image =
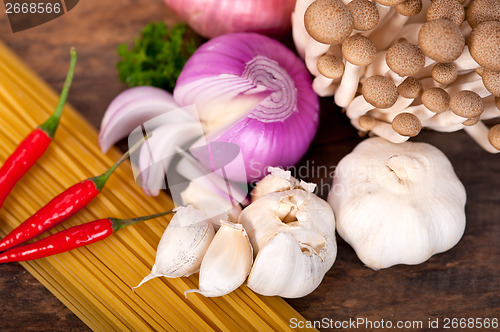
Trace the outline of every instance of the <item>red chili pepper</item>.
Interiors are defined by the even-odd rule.
[[[133,147],[130,151],[124,154],[113,166],[100,176],[90,178],[85,180],[70,187],[57,196],[33,215],[21,224],[0,241],[0,251],[6,250],[20,244],[41,234],[47,230],[52,228],[73,215],[84,207],[94,198],[99,194],[108,179],[113,172],[128,156]]]
[[[0,169],[0,209],[6,198],[14,186],[45,152],[54,136],[60,120],[69,91],[70,86],[73,78],[76,61],[76,52],[72,47],[71,52],[71,60],[70,65],[60,97],[59,101],[53,114],[41,125],[33,131],[22,141]]]
[[[96,220],[88,223],[72,227],[52,235],[33,243],[11,249],[0,254],[0,263],[16,262],[37,259],[68,251],[80,247],[99,241],[108,237],[112,234],[125,227],[136,223],[155,218],[160,217],[173,212],[172,210],[144,217],[130,219],[121,219],[109,218]]]

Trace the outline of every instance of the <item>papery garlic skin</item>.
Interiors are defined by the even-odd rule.
[[[272,167],[268,167],[269,174],[259,181],[250,193],[252,202],[269,193],[283,191],[292,189],[298,185],[298,180],[291,176],[291,171],[286,171],[280,168]]]
[[[342,159],[337,167],[328,201],[333,207],[337,220],[337,230],[340,236],[353,247],[361,261],[369,267],[376,270],[399,264],[418,264],[424,262],[433,255],[448,250],[457,244],[464,232],[466,220],[464,211],[466,200],[465,188],[456,175],[451,164],[445,155],[435,147],[425,143],[413,143],[409,142],[398,144],[388,142],[380,138],[370,138],[359,144],[354,151]]]
[[[188,206],[179,208],[167,227],[161,239],[157,249],[156,260],[149,275],[143,279],[137,287],[154,278],[163,276],[173,278],[189,276],[199,271],[204,256],[215,234],[214,229],[210,221],[206,220],[201,213],[191,206]]]
[[[271,296],[276,295],[292,298],[305,296],[317,288],[325,274],[331,267],[335,261],[337,250],[335,238],[335,218],[331,207],[324,201],[312,193],[301,189],[293,189],[288,191],[269,193],[254,202],[244,209],[238,220],[246,229],[256,256],[248,280],[248,287],[260,294]]]
[[[238,204],[233,204],[205,187],[193,181],[188,186],[185,191],[181,192],[181,197],[184,204],[189,204],[193,206],[205,216],[216,228],[220,227],[220,220],[228,220],[234,222],[238,219],[238,217],[242,210],[241,206]]]
[[[242,225],[225,221],[221,221],[221,227],[216,234],[203,259],[201,266],[199,280],[199,289],[188,290],[184,293],[196,292],[208,297],[213,297],[226,295],[241,286],[247,277],[251,267],[253,259],[253,252],[246,232]]]

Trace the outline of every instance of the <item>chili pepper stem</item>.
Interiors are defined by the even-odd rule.
[[[76,51],[73,46],[70,51],[71,56],[70,65],[63,88],[61,92],[59,100],[57,105],[53,113],[44,123],[39,126],[40,129],[47,133],[50,138],[53,138],[57,129],[67,98],[73,78],[76,64],[77,55]]]
[[[132,153],[143,143],[146,138],[143,138],[143,139],[139,141],[133,146],[124,154],[122,156],[119,160],[106,171],[102,174],[98,176],[90,178],[88,179],[95,183],[96,189],[100,191],[102,189],[112,173],[129,157],[131,153]]]
[[[112,218],[110,217],[109,219],[112,223],[113,232],[116,232],[128,226],[148,220],[157,218],[169,214],[174,213],[174,210],[171,210],[167,211],[147,216],[140,217],[129,219],[122,219]]]

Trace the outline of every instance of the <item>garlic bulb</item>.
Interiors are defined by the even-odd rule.
[[[203,215],[193,207],[189,206],[179,208],[166,229],[161,239],[157,249],[156,260],[149,275],[143,279],[137,287],[154,278],[162,276],[173,278],[188,276],[199,272],[203,257],[215,235],[214,229],[211,223],[205,219]]]
[[[199,289],[189,290],[184,293],[197,292],[207,297],[212,297],[225,295],[233,291],[243,284],[249,273],[253,258],[252,248],[245,230],[241,224],[236,224],[225,221],[221,221],[221,227],[217,232],[204,257],[201,265],[199,281]]]
[[[370,138],[359,144],[354,151],[342,159],[336,169],[332,188],[328,198],[337,218],[337,230],[340,236],[353,247],[361,261],[372,269],[386,268],[398,264],[418,264],[424,262],[433,255],[449,250],[460,240],[465,228],[465,211],[466,195],[464,187],[454,172],[452,165],[443,153],[429,144],[407,142],[399,144],[390,143],[380,138]]]
[[[276,295],[292,298],[305,296],[317,288],[326,272],[330,269],[335,260],[337,250],[335,238],[335,218],[331,207],[324,201],[312,193],[302,189],[294,189],[285,191],[269,193],[256,200],[242,211],[238,220],[247,230],[255,255],[255,260],[248,279],[248,287],[259,294],[271,296]]]

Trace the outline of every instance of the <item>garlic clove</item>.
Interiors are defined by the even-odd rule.
[[[199,293],[206,297],[223,296],[233,291],[243,284],[249,273],[253,259],[253,252],[246,232],[242,225],[225,221],[221,221],[221,227],[216,234],[203,259],[201,266],[199,280],[199,289],[186,290],[185,294],[193,292]]]
[[[167,227],[161,239],[157,249],[156,260],[149,275],[145,277],[137,287],[154,278],[163,276],[173,278],[188,276],[198,272],[200,268],[203,258],[215,234],[212,224],[198,211],[193,207],[189,205],[188,206],[179,208]]]
[[[335,259],[335,255],[329,255],[329,264],[325,264],[317,255],[305,251],[299,244],[294,237],[287,233],[281,232],[269,241],[258,253],[248,279],[247,286],[254,291],[260,294],[268,296],[272,296],[276,295],[288,298],[304,297],[316,289],[321,282],[325,273],[329,270]],[[329,239],[329,250],[336,253],[336,245],[334,237]]]
[[[252,203],[242,211],[238,220],[246,229],[255,253],[255,260],[248,282],[249,287],[262,295],[277,295],[287,297],[297,297],[304,296],[313,291],[320,283],[324,275],[331,267],[335,261],[337,250],[335,238],[335,218],[332,210],[328,203],[313,194],[300,188],[281,192],[269,193]]]

